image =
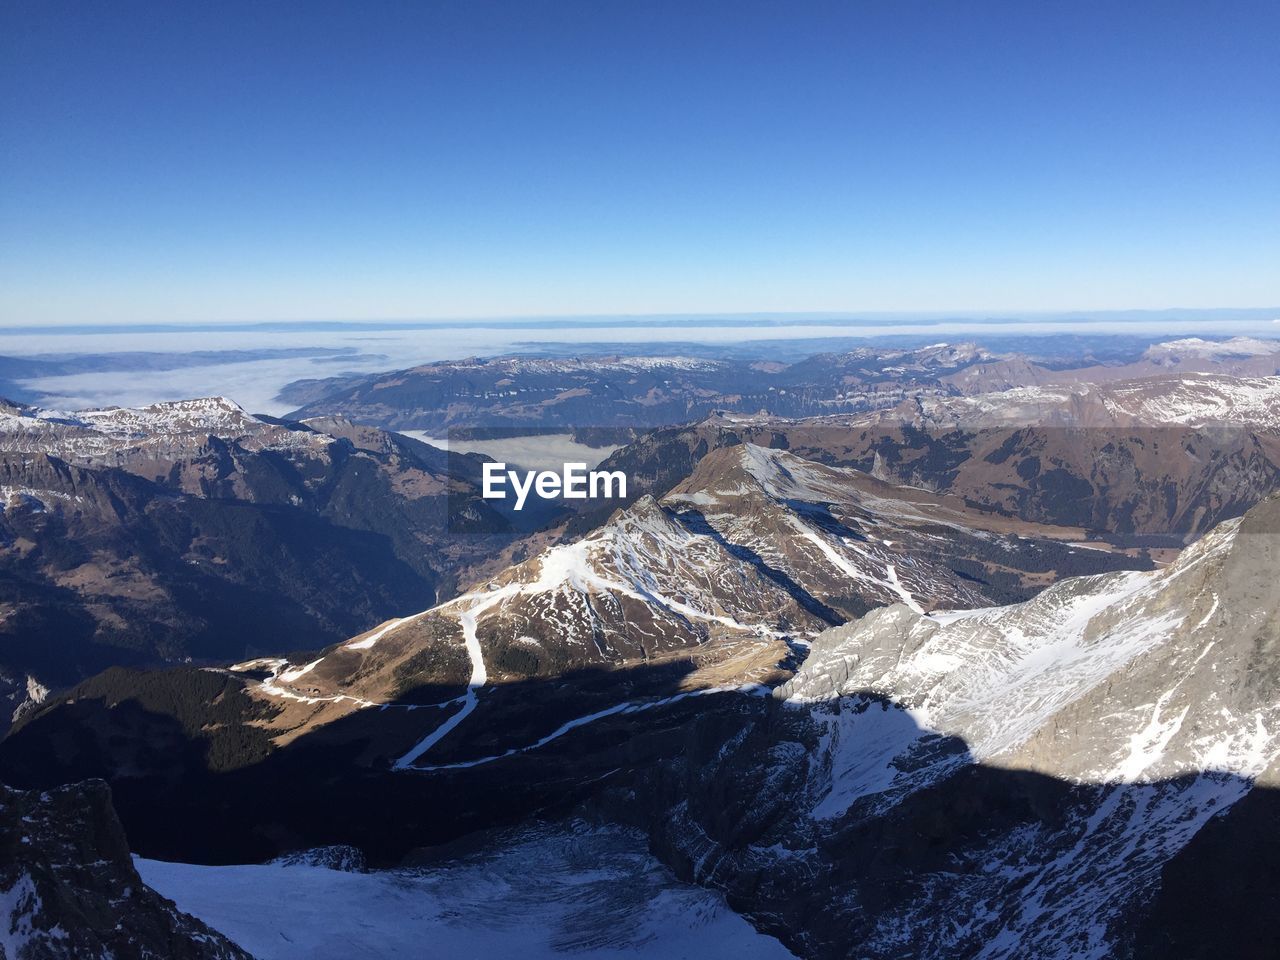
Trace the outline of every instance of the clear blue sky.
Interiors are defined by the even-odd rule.
[[[0,323],[459,316],[636,312],[1085,309],[1280,305],[1280,3],[1264,2],[890,2],[443,2],[71,3],[7,0],[0,7]]]

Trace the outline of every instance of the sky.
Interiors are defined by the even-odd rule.
[[[1280,306],[1280,3],[1266,2],[840,2],[510,2],[100,3],[6,0],[0,7],[0,325],[806,311],[1032,311]]]

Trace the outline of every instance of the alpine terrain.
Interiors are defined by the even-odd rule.
[[[256,418],[221,400],[62,415],[15,406],[4,442],[10,469],[25,471],[5,510],[16,611],[80,609],[99,626],[76,646],[55,630],[36,649],[56,663],[166,609],[174,646],[158,643],[51,680],[14,658],[30,694],[0,746],[12,860],[5,895],[14,950],[73,957],[82,944],[137,957],[167,938],[191,956],[342,957],[367,946],[390,956],[427,937],[459,952],[514,949],[599,956],[679,954],[812,957],[1055,958],[1273,957],[1280,943],[1267,917],[1280,900],[1273,862],[1280,853],[1280,499],[1271,408],[1196,394],[1194,416],[1168,393],[1235,374],[1181,370],[1118,407],[1133,377],[1054,386],[1047,371],[1030,409],[1027,389],[920,395],[891,407],[800,418],[721,412],[643,433],[605,459],[635,484],[623,506],[560,504],[524,527],[477,496],[480,461],[346,420]],[[309,617],[354,625],[337,637],[307,621],[228,634],[178,587],[188,566],[208,584],[238,583],[247,595],[310,596]],[[282,535],[267,516],[365,540],[367,555]],[[416,591],[351,606],[394,580],[370,556],[411,570]],[[85,828],[110,847],[101,876],[76,868]],[[48,818],[73,797],[92,798],[90,819]],[[210,520],[222,511],[251,511],[244,535]],[[247,576],[236,549],[262,558],[261,572]],[[33,606],[37,581],[64,605]]]

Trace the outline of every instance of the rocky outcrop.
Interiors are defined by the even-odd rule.
[[[113,809],[105,782],[88,781],[44,791],[19,791],[0,785],[0,959],[14,960],[76,960],[87,957],[166,958],[170,960],[251,960],[249,954],[145,885],[133,865],[124,833]]]

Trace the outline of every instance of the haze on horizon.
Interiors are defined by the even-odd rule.
[[[1280,7],[1267,1],[1106,4],[635,3],[303,4],[82,4],[17,0],[0,11],[0,325],[666,314],[918,312],[957,315],[1170,308],[1261,308],[1280,303]]]

